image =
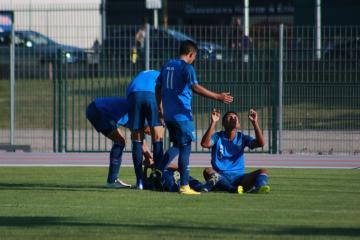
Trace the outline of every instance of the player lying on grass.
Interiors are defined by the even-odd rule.
[[[218,109],[213,109],[211,114],[210,125],[202,139],[201,144],[202,147],[211,149],[211,163],[212,167],[205,168],[203,173],[209,189],[208,190],[215,190],[226,191],[234,193],[250,192],[267,193],[271,190],[268,184],[268,173],[266,169],[259,169],[249,173],[245,173],[245,163],[244,150],[246,146],[251,149],[263,147],[265,143],[261,130],[258,123],[258,115],[256,111],[251,108],[248,117],[254,128],[255,132],[255,138],[239,131],[240,127],[239,117],[236,112],[232,111],[225,113],[222,119],[223,131],[215,132],[216,123],[220,120],[220,113]]]
[[[178,167],[176,161],[179,154],[179,149],[175,147],[170,147],[164,155],[163,161],[165,169],[162,174],[161,183],[164,191],[173,192],[179,192],[180,186],[180,175]],[[144,161],[144,171],[145,175],[144,179],[146,179],[145,184],[145,188],[152,190],[157,190],[157,187],[152,185],[157,181],[151,180],[152,176],[146,177],[148,168],[153,168],[153,162],[149,161]],[[200,192],[207,191],[207,185],[199,181],[191,176],[189,176],[189,186],[196,191]]]
[[[129,188],[132,186],[125,183],[118,178],[122,160],[122,156],[125,145],[125,137],[124,130],[128,122],[128,104],[126,98],[114,97],[107,98],[97,98],[88,105],[86,112],[86,116],[96,130],[114,142],[110,152],[110,158],[107,182],[107,186],[113,188]],[[151,153],[145,141],[143,141],[142,150],[143,155],[147,161],[151,161],[152,157]],[[150,132],[148,128],[148,135]]]

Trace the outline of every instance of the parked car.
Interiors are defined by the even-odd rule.
[[[24,30],[20,31],[15,31],[15,36],[14,40],[15,46],[15,63],[17,74],[24,74],[33,75],[37,72],[47,72],[50,70],[46,67],[50,62],[54,64],[57,58],[58,52],[60,50],[62,51],[61,60],[63,64],[88,63],[89,53],[85,49],[69,45],[61,44],[38,32],[30,30]],[[10,32],[0,32],[0,64],[2,69],[6,69],[10,64]]]
[[[197,43],[199,50],[197,60],[207,60],[218,61],[225,60],[224,55],[226,51],[225,47],[224,47],[219,44],[207,41],[199,41],[181,32],[168,28],[159,28],[157,29],[151,28],[150,35],[150,52],[155,55],[159,52],[159,58],[163,58],[165,54],[165,58],[174,57],[178,56],[178,50],[181,42],[187,40],[191,40]]]
[[[199,49],[197,59],[199,61],[226,61],[230,59],[227,56],[228,50],[220,44],[208,41],[198,41],[192,37],[174,29],[160,27],[156,29],[152,27],[150,29],[150,44],[149,49],[151,65],[153,66],[157,66],[161,65],[170,58],[174,58],[178,56],[181,42],[185,40],[191,40],[197,43]],[[108,32],[108,36],[104,43],[102,49],[105,54],[105,58],[110,59],[116,69],[126,68],[129,63],[145,65],[145,43],[135,45],[135,39],[136,31],[132,28],[122,28],[110,28]]]
[[[339,43],[330,43],[325,47],[324,52],[324,59],[331,61],[332,60],[340,60],[344,62],[358,63],[359,65],[360,61],[360,37],[356,37],[350,40],[344,41],[343,41]]]

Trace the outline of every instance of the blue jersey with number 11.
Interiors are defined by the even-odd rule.
[[[193,121],[191,103],[192,99],[192,85],[198,84],[195,71],[192,65],[187,63],[180,59],[174,59],[176,60],[171,60],[163,67],[159,76],[156,82],[157,85],[161,86],[161,91],[163,108],[164,116],[165,121]]]

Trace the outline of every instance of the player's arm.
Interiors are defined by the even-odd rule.
[[[144,164],[147,166],[152,166],[153,164],[153,158],[150,150],[149,149],[149,148],[145,140],[143,142],[142,149],[143,155],[145,159],[144,162],[145,160]]]
[[[161,87],[160,85],[156,85],[155,89],[155,93],[158,109],[159,113],[161,111],[162,113],[162,102],[161,91]]]
[[[265,141],[259,125],[258,122],[258,116],[257,112],[253,109],[250,109],[249,116],[248,114],[249,119],[251,122],[254,128],[255,132],[255,139],[253,142],[251,147],[252,149],[255,148],[263,147],[265,145]]]
[[[214,108],[212,111],[211,116],[210,125],[203,137],[201,141],[201,146],[204,148],[211,148],[211,140],[212,136],[215,131],[216,123],[219,121],[220,117],[220,112],[219,110]]]
[[[192,86],[192,90],[196,93],[202,96],[210,98],[221,101],[222,102],[228,104],[232,102],[233,101],[233,97],[229,94],[231,93],[222,92],[224,93],[216,93],[209,90],[199,84],[193,84]]]
[[[161,85],[159,85],[157,84],[155,88],[155,94],[157,103],[159,118],[160,123],[163,125],[164,125],[163,112],[162,104],[161,89]]]

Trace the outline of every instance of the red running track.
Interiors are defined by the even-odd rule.
[[[327,168],[350,169],[356,169],[360,168],[360,155],[282,155],[260,154],[250,154],[245,154],[246,164],[249,167],[285,168]],[[108,157],[109,153],[40,153],[33,152],[29,153],[23,152],[0,152],[0,167],[9,166],[77,166],[96,166],[103,167],[108,166]],[[190,166],[197,167],[201,167],[210,166],[210,153],[193,153],[190,158]],[[122,166],[132,166],[132,159],[130,153],[124,153]]]

